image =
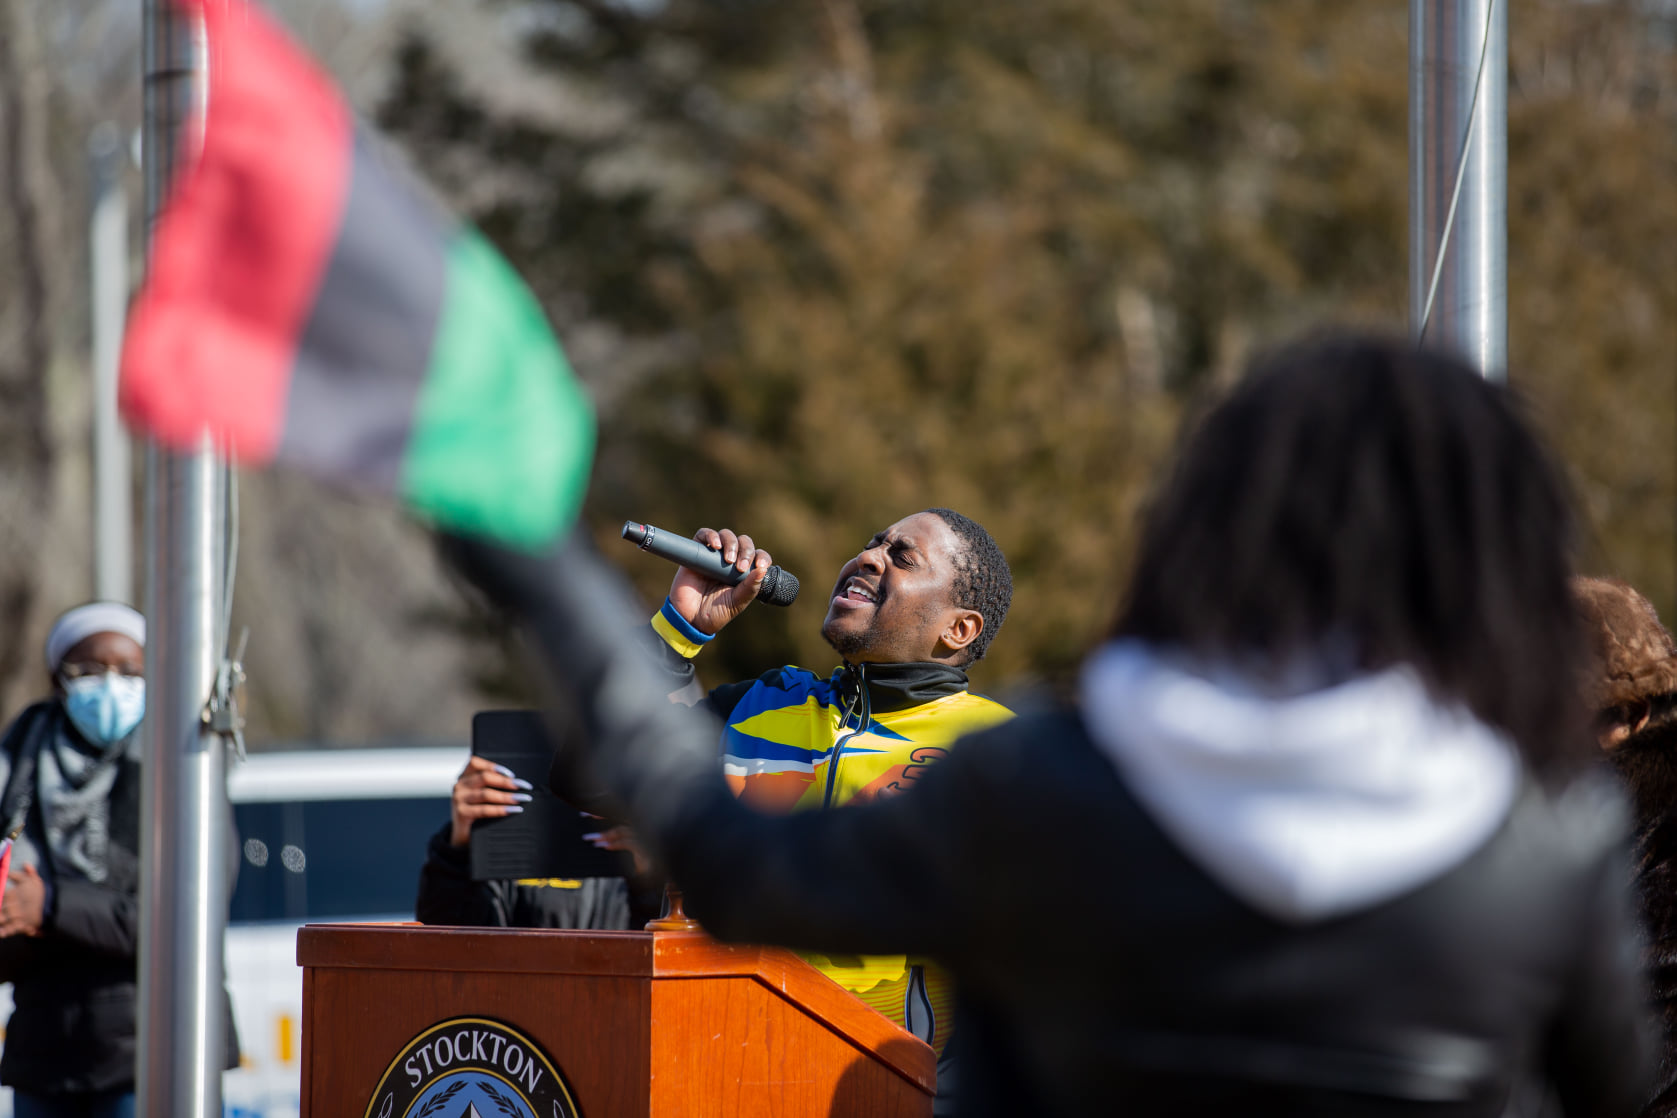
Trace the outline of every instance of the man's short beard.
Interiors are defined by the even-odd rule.
[[[823,626],[822,634],[829,644],[846,662],[854,662],[854,658],[868,649],[872,642],[873,630],[871,624],[866,630],[860,631],[842,630],[835,626]]]

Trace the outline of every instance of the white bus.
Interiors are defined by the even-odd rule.
[[[228,983],[243,1051],[241,1068],[224,1076],[224,1112],[227,1118],[296,1118],[300,1108],[301,971],[296,962],[296,931],[306,922],[411,920],[428,838],[448,820],[451,788],[470,754],[464,746],[452,747],[293,751],[253,754],[229,774],[229,792],[241,845],[241,863],[230,912],[226,949]]]

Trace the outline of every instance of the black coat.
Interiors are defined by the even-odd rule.
[[[1028,715],[966,739],[900,796],[828,811],[769,818],[739,804],[714,766],[714,725],[673,704],[649,700],[661,684],[626,637],[633,608],[620,580],[579,542],[539,557],[451,538],[450,560],[524,622],[586,730],[557,772],[608,789],[686,892],[690,911],[716,936],[831,952],[931,954],[957,978],[962,1112],[967,1115],[1415,1115],[1486,1118],[1533,1113],[1549,1089],[1569,1115],[1632,1116],[1647,1094],[1653,1053],[1628,892],[1622,803],[1598,782],[1553,795],[1527,785],[1497,833],[1455,868],[1393,900],[1319,923],[1280,924],[1234,899],[1166,838],[1099,752],[1076,711]]]
[[[641,927],[658,912],[648,910],[640,895],[631,892],[630,884],[623,878],[585,878],[571,884],[523,883],[507,880],[475,881],[470,877],[469,846],[454,847],[449,841],[451,825],[445,824],[428,842],[427,858],[421,870],[416,906],[416,920],[428,925],[619,930]]]
[[[0,938],[0,981],[12,981],[15,1010],[6,1025],[4,1055],[0,1060],[0,1083],[39,1094],[132,1090],[135,1083],[140,800],[141,770],[135,760],[120,760],[110,795],[107,881],[98,884],[57,874],[54,886],[54,910],[39,935]],[[25,710],[8,730],[3,748],[17,750],[29,735],[16,732],[34,718],[63,718],[58,703],[40,703]],[[238,1045],[229,1002],[224,991],[225,1068],[238,1066]],[[24,826],[47,858],[38,796]],[[0,802],[12,803],[16,790],[8,786]],[[18,758],[12,755],[12,775],[19,774]],[[237,868],[235,841],[232,865]]]
[[[1650,1054],[1621,849],[1623,811],[1611,791],[1591,784],[1557,796],[1528,785],[1499,833],[1461,865],[1406,895],[1359,913],[1311,924],[1284,924],[1254,911],[1220,887],[1163,835],[1090,740],[1077,713],[1031,715],[967,739],[906,794],[868,806],[770,819],[742,809],[718,782],[685,775],[686,795],[639,797],[692,913],[716,936],[829,951],[927,953],[948,964],[957,979],[963,1079],[958,1092],[964,1115],[1223,1114],[1502,1116],[1514,1100],[1552,1089],[1567,1114],[1634,1115],[1645,1094]],[[1043,897],[1079,897],[1076,909],[1042,905]]]

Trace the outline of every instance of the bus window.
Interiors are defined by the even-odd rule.
[[[231,922],[314,921],[355,917],[411,915],[428,840],[449,818],[450,804],[446,797],[241,802],[233,806],[240,842],[240,866],[230,912]]]

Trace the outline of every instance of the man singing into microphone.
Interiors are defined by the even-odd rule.
[[[875,534],[839,571],[821,632],[845,663],[826,678],[790,665],[704,693],[697,684],[692,658],[755,599],[772,559],[747,536],[704,528],[693,536],[749,576],[733,587],[681,567],[663,606],[652,620],[657,656],[670,675],[672,699],[690,704],[702,702],[725,723],[722,752],[728,781],[742,801],[762,811],[780,813],[823,808],[902,792],[958,738],[1012,717],[1006,707],[970,691],[966,667],[981,658],[1005,619],[1012,593],[1010,569],[998,545],[982,526],[951,509],[935,508],[912,515]],[[951,995],[945,976],[932,964],[906,957],[804,955],[829,977],[933,1046],[942,1057],[949,1039]],[[945,1067],[940,1065],[940,1096],[946,1094]]]

